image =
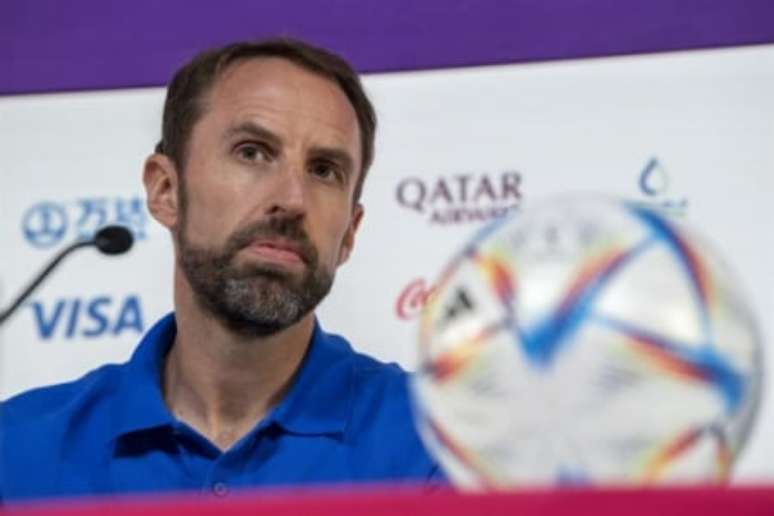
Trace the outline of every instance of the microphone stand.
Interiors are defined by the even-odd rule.
[[[93,239],[78,241],[60,251],[46,267],[26,288],[16,299],[10,307],[0,312],[0,327],[4,324],[8,319],[40,284],[64,258],[77,249],[93,246],[104,254],[113,255],[121,254],[132,248],[133,238],[132,234],[126,227],[114,225],[104,227],[98,231]]]
[[[0,313],[0,325],[1,327],[4,323],[13,313],[29,296],[38,286],[65,257],[77,249],[95,245],[94,240],[86,240],[74,243],[60,251],[50,263],[46,267],[26,288],[17,298],[15,302],[9,307]]]

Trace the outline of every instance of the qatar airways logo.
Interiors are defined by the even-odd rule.
[[[505,171],[498,174],[483,173],[479,174],[461,174],[439,177],[432,179],[420,177],[409,177],[402,180],[397,186],[396,197],[398,204],[427,217],[431,224],[459,224],[488,221],[500,217],[519,205],[521,200],[521,174],[516,171]]]

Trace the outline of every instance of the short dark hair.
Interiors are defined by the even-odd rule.
[[[202,52],[176,72],[168,87],[163,116],[161,141],[157,144],[155,151],[167,155],[180,170],[184,168],[188,151],[187,147],[194,126],[203,113],[202,99],[210,91],[217,80],[229,66],[242,59],[275,57],[287,60],[336,83],[345,94],[355,111],[360,131],[362,166],[355,189],[355,200],[359,200],[367,171],[373,161],[374,151],[374,140],[377,121],[374,109],[364,90],[357,74],[345,60],[329,51],[292,38],[276,38],[253,42],[240,42]]]

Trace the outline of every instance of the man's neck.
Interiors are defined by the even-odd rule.
[[[246,337],[234,334],[215,318],[201,309],[192,299],[176,299],[177,336],[164,364],[162,384],[165,402],[175,416],[202,434],[221,450],[228,449],[253,428],[286,394],[305,354],[310,341],[314,323],[313,315],[309,314],[296,324],[274,335],[263,337]]]

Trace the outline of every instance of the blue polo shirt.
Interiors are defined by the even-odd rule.
[[[172,313],[156,324],[144,337],[128,364],[102,366],[74,382],[37,389],[18,395],[0,405],[0,495],[5,501],[39,497],[189,490],[202,495],[223,496],[240,488],[260,486],[281,486],[352,482],[436,481],[442,478],[433,460],[427,455],[414,429],[407,388],[407,374],[394,364],[387,365],[354,351],[343,338],[325,333],[316,323],[309,349],[284,401],[225,453],[189,426],[173,417],[163,401],[160,383],[163,360],[177,333]]]

